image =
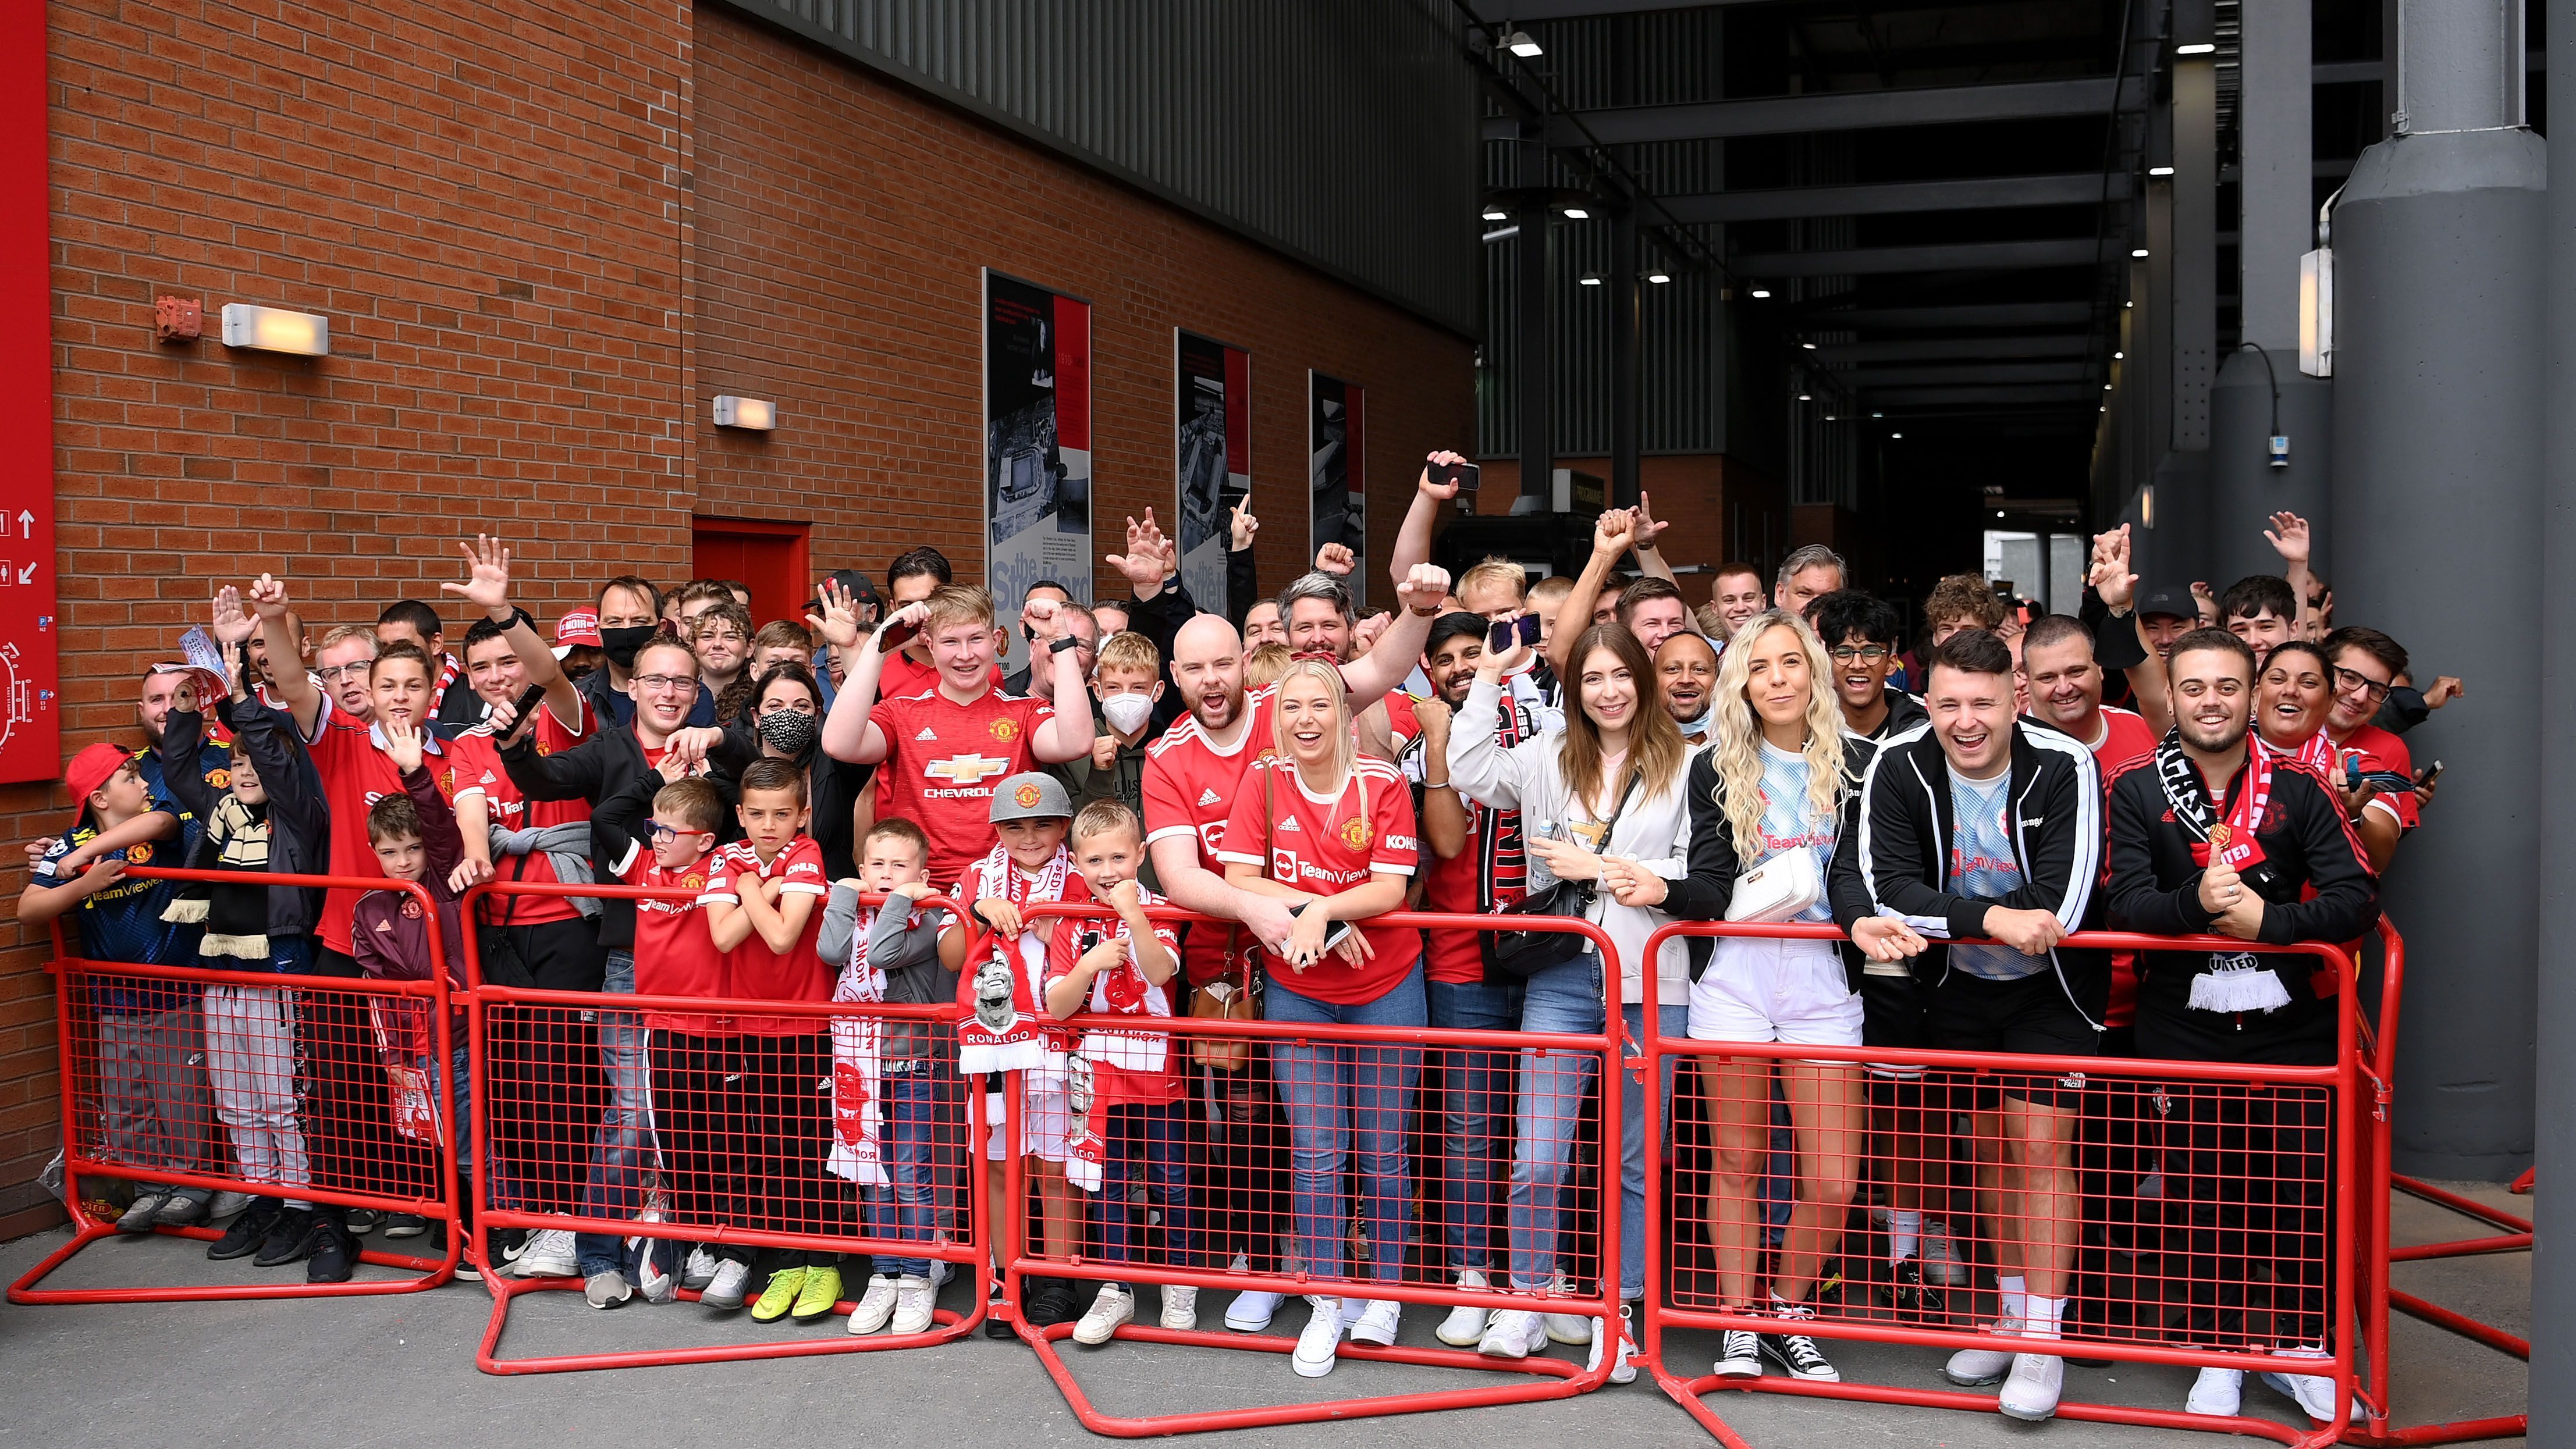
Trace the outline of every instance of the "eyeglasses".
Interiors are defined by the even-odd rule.
[[[2360,691],[2374,705],[2385,701],[2392,688],[2391,684],[2377,682],[2358,672],[2342,666],[2335,666],[2333,670],[2335,689],[2338,694]]]
[[[1881,646],[1863,646],[1859,647],[1843,646],[1832,649],[1830,657],[1837,663],[1848,665],[1856,662],[1873,665],[1888,657],[1891,651]]]
[[[664,841],[684,835],[711,834],[713,832],[678,828],[656,821],[649,824],[649,834],[651,843],[658,845]]]
[[[694,690],[697,681],[694,676],[678,676],[654,674],[633,676],[633,683],[647,692],[674,692],[682,690]]]
[[[326,683],[336,683],[343,679],[362,678],[370,673],[373,661],[369,660],[338,666],[319,667],[314,673]]]

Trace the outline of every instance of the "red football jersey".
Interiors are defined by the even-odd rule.
[[[1409,785],[1393,764],[1361,756],[1338,798],[1321,801],[1307,792],[1292,761],[1275,755],[1255,763],[1241,783],[1217,858],[1227,863],[1259,866],[1267,878],[1318,895],[1333,895],[1366,882],[1377,872],[1409,876],[1417,869],[1419,847]],[[1354,1005],[1375,1000],[1400,983],[1419,955],[1419,934],[1411,928],[1365,927],[1374,956],[1356,969],[1332,952],[1301,974],[1270,962],[1272,981],[1320,1001]],[[1264,821],[1265,793],[1276,815]]]
[[[799,835],[765,865],[747,840],[730,843],[709,857],[706,887],[698,903],[739,905],[738,881],[779,879],[783,896],[803,893],[817,898],[796,945],[786,953],[773,952],[755,931],[724,956],[725,996],[747,999],[828,1002],[837,974],[825,966],[816,950],[822,914],[822,900],[829,891],[819,847],[810,837]],[[829,1022],[823,1017],[740,1017],[735,1018],[734,1029],[743,1034],[765,1036],[805,1035],[827,1031]]]
[[[2357,755],[2364,772],[2387,771],[2413,777],[2411,752],[2399,737],[2373,724],[2365,724],[2334,745],[2337,772],[2346,772],[2350,760]],[[2411,832],[2419,822],[2418,806],[2411,788],[2392,792],[2383,790],[2374,795],[2365,808],[2393,813],[2403,829]]]
[[[991,851],[998,837],[989,820],[990,798],[1001,779],[1040,767],[1033,749],[1033,731],[1055,714],[1049,703],[992,689],[971,704],[959,704],[934,689],[904,698],[885,700],[871,716],[887,742],[888,754],[878,773],[877,817],[910,819],[930,839],[930,879],[957,880],[971,864]]]
[[[1484,855],[1483,831],[1490,813],[1460,796],[1467,820],[1464,848],[1454,857],[1443,859],[1427,853],[1422,865],[1425,875],[1422,906],[1427,911],[1479,914],[1479,887]],[[1425,955],[1426,979],[1455,984],[1481,983],[1484,979],[1483,951],[1478,934],[1469,930],[1435,929],[1428,932]]]
[[[1122,1105],[1155,1105],[1184,1101],[1184,1080],[1178,1067],[1187,1052],[1184,1043],[1166,1038],[1163,1044],[1164,1071],[1150,1072],[1105,1061],[1094,1061],[1094,1108]],[[1160,1002],[1162,1016],[1174,1016],[1177,980],[1157,986],[1144,981],[1141,972],[1108,972],[1095,983],[1094,1002],[1105,999],[1113,1010],[1139,1017],[1139,1032],[1147,1030],[1146,1020],[1157,1014],[1152,1003]],[[1115,933],[1118,922],[1058,918],[1050,935],[1045,980],[1049,984],[1072,973],[1085,947],[1082,943]],[[1158,921],[1153,934],[1177,958],[1179,951],[1176,930]],[[1140,897],[1146,905],[1164,905],[1162,897],[1140,889]]]
[[[353,722],[325,702],[318,735],[307,744],[320,779],[329,811],[329,873],[343,877],[383,878],[367,833],[368,809],[381,797],[404,794],[399,772],[376,741],[372,725]],[[355,905],[364,888],[339,888],[326,891],[320,930],[327,947],[346,955],[352,953],[351,930]],[[435,778],[446,767],[444,746],[432,737],[424,741],[424,762]]]
[[[1141,783],[1148,846],[1161,839],[1188,836],[1196,840],[1203,866],[1222,875],[1223,866],[1217,857],[1240,785],[1251,762],[1274,751],[1270,704],[1274,691],[1266,689],[1248,694],[1243,707],[1249,720],[1230,748],[1216,745],[1194,714],[1182,717],[1150,747]],[[1184,954],[1184,972],[1194,986],[1224,978],[1241,979],[1243,954],[1255,943],[1239,926],[1193,925]]]
[[[513,830],[530,828],[530,806],[507,774],[488,730],[478,727],[447,741],[447,760],[435,770],[441,792],[452,804],[464,795],[479,792],[485,797],[489,819]],[[486,896],[479,917],[486,924],[533,925],[579,918],[579,909],[570,899],[536,896]],[[538,851],[524,856],[494,855],[493,863],[498,881],[555,884],[559,879],[547,854]],[[566,802],[541,802],[549,806],[569,802],[580,812],[575,819],[587,819],[587,802],[577,800]]]
[[[938,688],[940,677],[935,667],[914,663],[911,658],[899,650],[887,658],[881,667],[878,696],[880,702],[909,697]],[[997,662],[989,671],[989,682],[993,688],[1000,689],[1006,676]]]
[[[634,987],[636,994],[717,998],[726,995],[725,954],[716,950],[704,909],[703,893],[709,881],[712,854],[685,868],[673,871],[657,865],[650,849],[634,844],[617,872],[622,883],[640,887],[688,890],[700,894],[686,901],[636,900]],[[729,1017],[645,1012],[646,1027],[706,1036],[731,1035],[735,1026]]]

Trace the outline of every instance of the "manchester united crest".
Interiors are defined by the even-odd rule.
[[[707,877],[703,872],[691,871],[682,877],[680,884],[684,889],[693,890],[703,889],[707,882]]]
[[[1354,852],[1365,852],[1374,836],[1369,822],[1355,816],[1338,827],[1335,833],[1348,849]]]
[[[400,902],[400,914],[406,919],[419,919],[423,914],[423,909],[417,897],[406,894]]]
[[[218,768],[207,773],[206,778],[208,785],[218,791],[229,789],[231,782],[231,771],[227,768]]]
[[[152,844],[148,842],[139,842],[125,848],[124,855],[126,863],[130,866],[145,866],[153,859],[154,851]]]
[[[1023,809],[1033,808],[1039,805],[1042,792],[1034,782],[1027,782],[1017,787],[1014,793],[1014,804]]]
[[[1000,717],[989,721],[989,732],[995,740],[1005,743],[1011,742],[1019,736],[1022,728],[1015,719]]]

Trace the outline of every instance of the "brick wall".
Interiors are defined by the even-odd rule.
[[[1667,562],[1674,565],[1703,564],[1713,571],[1682,580],[1683,597],[1695,608],[1713,594],[1715,566],[1730,561],[1774,563],[1792,548],[1789,510],[1781,484],[1734,459],[1720,454],[1647,455],[1640,459],[1640,483],[1656,518],[1670,526],[1657,545]],[[1506,513],[1519,490],[1517,461],[1500,459],[1484,463],[1479,498],[1482,513]],[[1558,458],[1555,465],[1607,479],[1611,472],[1608,458]],[[1769,560],[1763,558],[1764,520],[1769,520]],[[1736,536],[1740,506],[1743,537]]]
[[[1172,507],[1172,327],[1183,324],[1253,351],[1255,495],[1268,582],[1294,571],[1303,533],[1307,367],[1368,386],[1373,553],[1381,566],[1422,452],[1472,437],[1468,343],[731,14],[666,0],[572,12],[527,0],[149,7],[99,0],[53,0],[49,13],[57,501],[66,752],[99,737],[135,742],[132,681],[141,662],[170,654],[216,582],[281,569],[314,626],[371,621],[381,604],[457,577],[453,539],[495,525],[519,545],[524,602],[550,617],[612,571],[685,577],[691,514],[815,521],[815,564],[872,567],[917,541],[939,544],[969,576],[980,574],[979,266],[989,265],[1094,302],[1096,512],[1106,553],[1124,514]],[[31,1177],[55,1146],[52,1001],[41,940],[0,921],[0,1237],[38,1225],[47,1213]],[[243,300],[329,314],[334,355],[311,361],[152,341],[152,298],[165,291],[220,305]],[[22,841],[61,827],[58,787],[0,786],[0,826]],[[714,432],[705,400],[720,391],[775,397],[783,424],[767,438]],[[25,877],[15,849],[0,857],[0,895],[15,897]]]

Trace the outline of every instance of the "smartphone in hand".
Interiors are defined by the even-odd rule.
[[[879,633],[880,652],[889,654],[912,640],[919,632],[919,624],[910,620],[900,620],[887,624]]]
[[[1455,481],[1461,496],[1474,495],[1479,489],[1481,470],[1480,465],[1471,463],[1429,463],[1427,469],[1431,480],[1436,486]]]
[[[1515,619],[1494,622],[1489,629],[1487,644],[1488,652],[1498,654],[1510,652],[1516,644],[1534,647],[1538,641],[1541,620],[1531,613]]]
[[[545,686],[532,686],[517,697],[513,704],[513,724],[507,734],[514,736],[524,736],[535,711],[542,706],[546,691]]]

